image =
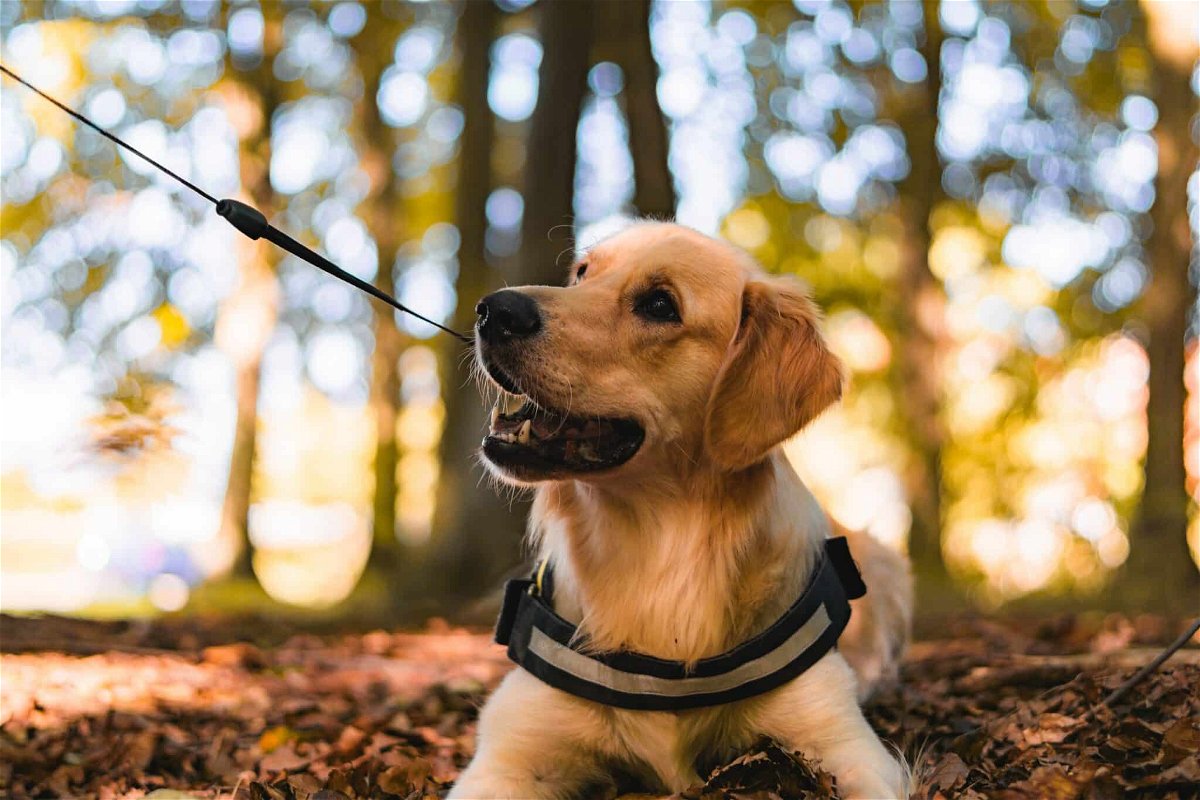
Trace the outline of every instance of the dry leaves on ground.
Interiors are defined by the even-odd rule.
[[[0,677],[0,791],[13,798],[42,797],[235,797],[239,800],[357,800],[361,798],[435,798],[443,795],[472,754],[477,708],[509,666],[486,634],[442,629],[420,634],[377,632],[336,637],[294,636],[275,647],[223,641],[222,633],[244,635],[247,627],[179,622],[116,626],[55,619],[5,620]],[[1172,623],[1153,619],[1068,620],[1037,626],[969,620],[952,629],[953,638],[916,645],[899,686],[880,695],[866,710],[880,734],[906,752],[919,772],[919,798],[1114,798],[1134,795],[1167,798],[1200,797],[1200,650],[1185,649],[1116,705],[1088,721],[1085,715],[1176,631]],[[707,782],[675,796],[681,800],[836,798],[835,781],[817,766],[766,741],[708,773]],[[595,790],[597,798],[637,797],[649,788],[618,781]]]

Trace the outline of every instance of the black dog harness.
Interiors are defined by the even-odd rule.
[[[507,646],[510,659],[547,684],[582,698],[616,707],[639,710],[680,711],[742,700],[771,690],[797,677],[834,648],[851,615],[849,600],[863,596],[867,591],[844,537],[825,541],[824,553],[801,597],[768,629],[723,654],[698,661],[690,669],[681,661],[667,660],[628,651],[592,653],[580,639],[577,628],[554,612],[552,603],[553,576],[544,561],[533,578],[509,581],[495,635],[497,643]]]

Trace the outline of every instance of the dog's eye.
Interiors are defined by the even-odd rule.
[[[656,322],[681,322],[680,317],[674,301],[668,291],[661,289],[656,289],[648,292],[640,297],[636,302],[634,308],[635,313],[644,318]]]

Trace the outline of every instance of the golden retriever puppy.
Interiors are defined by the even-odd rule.
[[[641,654],[691,665],[731,650],[777,621],[806,589],[830,532],[829,521],[777,447],[839,398],[843,381],[840,365],[818,331],[818,311],[794,282],[764,275],[746,253],[674,223],[638,223],[591,248],[573,267],[567,287],[529,286],[496,292],[479,303],[477,364],[503,392],[482,449],[486,465],[502,482],[537,489],[529,527],[532,544],[553,573],[553,611],[574,625],[590,652]],[[843,798],[895,798],[905,795],[905,772],[864,719],[857,697],[893,673],[906,636],[912,598],[907,568],[901,559],[863,536],[851,543],[870,588],[840,644],[788,682],[752,697],[683,711],[622,709],[555,688],[519,667],[506,677],[481,712],[477,754],[449,796],[453,798],[564,798],[576,796],[618,764],[662,790],[677,791],[701,781],[696,765],[712,763],[766,735],[814,759],[834,775]]]

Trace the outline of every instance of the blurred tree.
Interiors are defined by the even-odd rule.
[[[564,254],[569,261],[573,248],[572,220],[577,150],[576,134],[587,86],[587,79],[595,23],[595,3],[590,0],[575,2],[547,3],[540,6],[539,35],[543,49],[539,78],[539,92],[526,147],[524,190],[525,209],[522,224],[522,242],[514,283],[562,285],[565,275]]]
[[[730,0],[713,6],[633,0],[621,3],[542,3],[507,14],[485,1],[441,7],[419,26],[422,5],[391,3],[370,8],[362,32],[343,33],[317,9],[268,4],[265,44],[240,44],[226,16],[258,7],[21,6],[0,4],[8,59],[39,38],[44,51],[25,57],[71,64],[64,97],[87,110],[123,98],[111,127],[145,136],[164,123],[168,153],[192,147],[193,173],[206,178],[208,146],[228,124],[239,133],[243,192],[266,212],[288,213],[289,227],[325,237],[314,210],[358,208],[375,239],[380,287],[419,292],[457,280],[456,327],[469,329],[476,299],[499,283],[560,282],[569,246],[573,195],[587,199],[586,168],[574,168],[587,69],[596,59],[617,62],[626,80],[620,100],[629,123],[597,134],[610,152],[628,133],[638,211],[669,217],[679,185],[684,216],[702,227],[718,226],[772,269],[800,273],[829,312],[830,333],[851,364],[855,389],[830,422],[863,439],[862,454],[825,487],[830,509],[859,510],[868,496],[889,496],[856,523],[898,543],[913,511],[911,549],[924,581],[941,570],[941,540],[957,576],[972,575],[997,599],[1046,587],[1096,590],[1133,545],[1117,591],[1126,605],[1174,598],[1157,587],[1196,578],[1181,547],[1188,508],[1182,459],[1183,353],[1196,292],[1188,274],[1187,183],[1198,154],[1187,133],[1196,99],[1187,82],[1195,59],[1195,8],[1180,4],[1148,4],[1149,36],[1137,4],[1036,2],[1021,4]],[[85,364],[101,394],[138,412],[160,382],[187,397],[186,364],[214,330],[212,306],[230,286],[196,256],[197,225],[212,212],[113,155],[90,134],[6,102],[2,257],[15,264],[18,331],[5,345],[37,364]],[[278,495],[264,457],[255,480],[256,421],[274,429],[274,412],[258,407],[260,361],[273,328],[304,354],[290,369],[317,381],[314,338],[339,328],[366,343],[366,301],[356,296],[347,314],[322,319],[313,302],[311,270],[237,239],[240,282],[218,311],[217,340],[237,368],[237,427],[221,530],[244,544],[238,571],[249,574],[246,509]],[[457,599],[475,594],[515,560],[524,511],[496,498],[471,465],[484,411],[448,347],[441,382],[447,420],[433,542],[421,567]],[[393,561],[398,510],[407,531],[424,531],[439,412],[431,381],[404,437],[406,482],[397,486],[398,355],[408,342],[390,311],[376,309],[369,403],[377,423],[374,564]],[[287,145],[288,121],[344,127],[362,75],[361,162],[289,189],[310,159],[276,165],[277,189],[268,181],[269,156]],[[134,202],[179,213],[188,240],[130,234],[111,224]],[[650,46],[651,6],[677,165],[671,174]],[[535,18],[542,24],[541,95],[527,126],[537,48],[523,29]],[[1148,432],[1141,427],[1141,352],[1127,334],[1144,335],[1149,361]],[[376,106],[380,85],[402,76],[393,95],[404,122]],[[430,379],[431,351],[418,345],[404,373]],[[165,55],[159,77],[126,47],[128,41]],[[441,69],[449,30],[460,13],[458,62]],[[216,93],[225,98],[219,126],[199,114]],[[151,328],[162,334],[152,351],[128,346]],[[186,289],[200,274],[208,305]],[[344,129],[328,141],[347,155]],[[354,362],[353,402],[365,364]],[[437,281],[407,284],[422,268]],[[524,180],[524,213],[511,190]],[[398,47],[399,29],[421,33]],[[401,281],[396,265],[417,267]]]
[[[676,200],[673,177],[669,165],[667,128],[657,97],[659,69],[653,55],[650,30],[651,0],[625,0],[625,2],[601,4],[597,8],[599,19],[598,29],[607,32],[602,41],[597,42],[598,58],[612,60],[622,68],[625,80],[624,95],[629,134],[629,145],[634,167],[635,189],[633,204],[639,214],[665,219],[674,218]]]
[[[1148,440],[1144,464],[1143,494],[1134,526],[1129,559],[1117,587],[1123,602],[1157,600],[1173,607],[1180,599],[1175,593],[1186,589],[1194,599],[1200,576],[1188,550],[1186,535],[1189,504],[1183,446],[1186,393],[1184,379],[1186,338],[1196,303],[1196,290],[1189,278],[1193,255],[1192,233],[1188,213],[1188,185],[1200,159],[1192,125],[1197,105],[1191,82],[1200,43],[1200,11],[1195,4],[1142,2],[1147,22],[1147,41],[1159,117],[1153,132],[1158,151],[1158,166],[1147,253],[1150,281],[1137,313],[1148,334],[1149,392],[1147,407]]]
[[[475,455],[488,417],[477,387],[460,369],[474,353],[464,354],[458,342],[446,341],[451,349],[443,375],[443,395],[446,408],[446,423],[440,445],[440,476],[433,528],[435,537],[431,559],[440,567],[426,574],[437,575],[428,588],[452,601],[469,598],[497,574],[496,569],[511,567],[523,520],[480,474]],[[460,238],[458,253],[457,306],[452,327],[460,331],[471,331],[474,321],[477,299],[498,286],[498,275],[488,265],[485,243],[487,224],[486,205],[492,186],[491,157],[495,136],[495,121],[488,103],[489,55],[499,16],[493,2],[467,2],[458,20],[457,45],[460,59],[457,99],[465,120],[459,143],[455,216]]]
[[[363,146],[363,163],[371,179],[371,188],[363,210],[376,243],[378,262],[375,286],[393,297],[396,291],[395,273],[397,258],[407,232],[401,188],[393,163],[396,144],[393,130],[381,119],[379,97],[385,74],[391,65],[394,44],[403,26],[391,16],[377,15],[352,42],[354,55],[364,79],[364,96],[360,103]],[[406,338],[397,325],[394,311],[381,303],[374,303],[374,344],[368,400],[377,429],[374,460],[373,535],[368,567],[389,574],[399,564],[401,546],[397,536],[397,481],[398,449],[396,431],[400,397],[399,361]]]
[[[524,205],[521,248],[509,284],[561,284],[564,272],[558,260],[571,236],[553,236],[570,218],[573,207],[577,128],[585,92],[592,38],[593,4],[588,0],[574,3],[549,3],[539,5],[539,34],[543,50],[539,76],[539,92],[525,148]],[[437,569],[439,591],[458,602],[469,600],[486,590],[497,577],[519,564],[528,502],[520,498],[501,498],[488,480],[468,483],[474,472],[469,467],[487,416],[475,389],[468,384],[449,395],[446,434],[443,443],[443,481],[435,530],[439,538],[433,556],[434,564],[453,568]],[[462,135],[457,210],[461,232],[458,328],[471,329],[475,299],[496,283],[489,274],[485,255],[486,203],[490,187],[490,154],[495,129],[487,103],[487,50],[496,23],[490,3],[467,3],[460,25],[463,59],[462,102],[466,124]],[[464,381],[458,376],[449,384],[456,387]]]
[[[1124,541],[1124,531],[1112,529],[1098,548],[1099,532],[1070,529],[1072,512],[1093,502],[1119,519],[1128,497],[1126,471],[1106,467],[1124,454],[1098,440],[1084,448],[1065,445],[1057,468],[1011,444],[1055,416],[1054,385],[1120,326],[1119,303],[1099,309],[1092,297],[1093,285],[1122,255],[1137,258],[1137,186],[1121,170],[1096,167],[1124,144],[1136,152],[1141,131],[1119,129],[1116,113],[1122,99],[1135,92],[1120,66],[1138,61],[1136,46],[1125,42],[1128,8],[1113,4],[1100,8],[1061,3],[992,5],[923,3],[856,4],[797,2],[795,16],[779,5],[754,3],[758,25],[779,36],[772,52],[743,20],[717,22],[717,31],[743,31],[746,61],[755,74],[759,117],[747,130],[748,195],[760,190],[759,158],[775,173],[774,194],[760,196],[726,220],[727,235],[743,238],[769,267],[780,252],[801,251],[776,263],[809,279],[835,330],[847,304],[867,315],[891,343],[888,374],[852,367],[855,386],[844,412],[875,397],[868,424],[877,444],[886,436],[903,444],[879,466],[910,465],[905,481],[913,518],[909,543],[925,588],[942,572],[952,530],[958,567],[971,539],[999,531],[996,520],[1026,520],[1067,542],[1075,563],[1054,576],[1054,584],[1096,582]],[[1012,568],[1012,594],[1053,583],[1015,565],[1024,560],[1008,532],[986,563],[987,581]],[[1072,480],[1085,487],[1086,504],[1065,494],[1055,507],[1037,501],[1048,485]],[[1112,235],[1085,254],[1083,231],[1118,231],[1128,223],[1131,236]],[[763,243],[748,224],[761,212],[771,221],[772,238]],[[882,132],[902,147],[903,163],[894,169]],[[824,217],[814,205],[834,215],[857,217],[857,226]],[[883,160],[877,183],[861,182]],[[803,253],[799,232],[816,253]],[[1031,233],[1047,246],[1030,247]]]
[[[900,382],[896,403],[914,450],[914,462],[907,473],[907,486],[913,513],[913,524],[909,538],[909,552],[922,581],[943,582],[945,571],[941,543],[941,463],[945,432],[941,417],[942,395],[941,363],[945,355],[945,297],[941,283],[930,268],[931,227],[933,211],[943,196],[941,184],[942,170],[937,146],[938,110],[942,84],[942,37],[937,0],[923,0],[924,41],[920,49],[928,70],[925,79],[901,94],[901,106],[895,116],[904,131],[910,163],[908,175],[899,185],[897,210],[902,227],[895,313],[895,361]]]
[[[252,241],[239,237],[237,242],[239,274],[236,286],[221,304],[215,326],[216,341],[231,359],[235,372],[236,421],[228,476],[221,514],[220,540],[239,542],[238,555],[231,570],[235,577],[252,577],[252,551],[248,531],[257,438],[259,392],[263,354],[278,319],[280,295],[276,271],[280,251],[264,240]],[[268,4],[264,9],[263,54],[256,67],[243,71],[230,68],[221,90],[235,117],[239,134],[242,183],[250,203],[270,219],[274,216],[278,199],[270,180],[271,133],[274,114],[282,101],[281,88],[273,74],[273,62],[283,43],[282,8]]]
[[[942,553],[943,499],[942,462],[945,443],[943,362],[948,351],[945,288],[929,264],[935,214],[947,199],[942,186],[943,166],[938,147],[939,103],[943,88],[942,33],[937,0],[898,4],[797,4],[797,14],[786,14],[775,4],[752,4],[761,25],[779,37],[773,60],[752,52],[747,58],[756,75],[759,115],[747,139],[752,185],[767,185],[755,175],[761,169],[772,171],[774,192],[759,199],[759,208],[769,214],[778,239],[755,252],[769,267],[774,257],[786,268],[795,269],[812,285],[817,300],[834,316],[851,308],[866,314],[888,340],[881,373],[876,366],[847,376],[862,397],[886,393],[888,403],[876,411],[874,425],[886,434],[899,457],[895,463],[912,516],[907,545],[923,586],[939,596],[948,579]],[[821,211],[855,221],[843,226]],[[851,169],[843,174],[829,168],[836,162]],[[822,163],[803,165],[816,152]]]

